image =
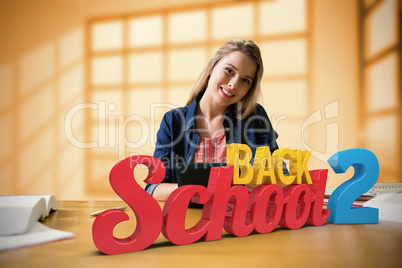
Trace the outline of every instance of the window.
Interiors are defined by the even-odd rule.
[[[402,171],[401,162],[401,91],[401,75],[400,71],[401,59],[401,38],[399,26],[400,22],[398,1],[394,0],[374,1],[367,1],[359,0],[360,15],[360,29],[361,35],[360,44],[361,48],[360,61],[361,84],[363,99],[361,105],[361,130],[363,134],[362,147],[372,150],[377,156],[381,166],[379,182],[400,182],[400,175]]]
[[[287,124],[295,129],[294,133],[281,135],[281,146],[300,148],[300,139],[294,138],[301,135],[301,125],[309,110],[307,97],[310,89],[308,60],[310,39],[310,32],[307,20],[309,0],[256,1],[209,4],[202,6],[183,8],[179,10],[172,9],[156,10],[148,13],[130,14],[103,19],[92,19],[88,21],[88,42],[87,61],[90,78],[87,84],[87,98],[90,102],[99,104],[98,111],[89,111],[87,121],[89,140],[98,142],[98,147],[87,151],[88,170],[87,179],[92,188],[97,186],[100,193],[110,189],[105,176],[116,162],[132,154],[143,154],[152,155],[160,122],[164,113],[174,107],[184,106],[193,84],[216,49],[229,39],[238,38],[252,39],[258,43],[264,56],[265,70],[262,85],[264,98],[261,102],[271,116],[278,117],[285,115]],[[300,100],[297,105],[285,110],[283,104],[268,97],[273,94],[284,101],[288,98]]]

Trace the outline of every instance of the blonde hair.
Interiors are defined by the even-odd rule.
[[[198,94],[205,92],[212,70],[221,59],[227,55],[233,52],[239,51],[243,53],[256,63],[257,67],[256,76],[253,80],[253,83],[247,93],[239,103],[235,104],[234,111],[237,118],[242,119],[246,118],[254,109],[261,91],[260,86],[260,82],[263,75],[263,63],[259,47],[251,40],[235,39],[226,43],[217,50],[214,55],[209,61],[194,85],[186,105],[190,105]]]

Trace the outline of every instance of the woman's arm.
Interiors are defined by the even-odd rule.
[[[257,118],[255,127],[257,130],[254,134],[256,138],[257,144],[260,146],[269,146],[272,153],[279,148],[278,144],[277,143],[278,134],[277,133],[274,129],[266,111],[260,104],[256,104],[256,115],[255,113],[256,118]]]
[[[166,201],[167,199],[174,190],[178,188],[178,184],[176,183],[160,183],[155,189],[152,196],[158,201]]]
[[[157,134],[157,138],[156,147],[154,153],[154,157],[160,159],[164,166],[166,172],[162,183],[156,185],[152,184],[148,184],[145,189],[148,193],[152,195],[157,201],[165,201],[168,197],[178,186],[174,178],[174,161],[173,161],[175,153],[174,150],[175,138],[176,132],[174,130],[175,127],[181,129],[181,128],[174,119],[173,111],[169,111],[171,112],[166,113],[161,122],[160,127]]]

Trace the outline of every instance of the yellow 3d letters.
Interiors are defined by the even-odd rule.
[[[312,152],[299,150],[292,150],[288,148],[279,149],[273,152],[271,157],[270,148],[267,146],[260,147],[256,149],[253,165],[250,162],[252,155],[251,149],[245,144],[227,144],[227,166],[234,166],[233,180],[232,184],[275,184],[279,182],[286,185],[291,184],[312,184],[312,182],[309,171],[307,167],[307,164]],[[283,164],[285,159],[289,161],[289,175],[285,175],[283,172]]]
[[[253,177],[253,169],[250,163],[251,158],[252,154],[251,149],[245,144],[233,144],[227,144],[227,165],[229,166],[234,165],[233,180],[233,184],[248,184],[252,181]]]
[[[265,146],[257,148],[253,164],[254,174],[251,184],[276,184],[276,179],[273,167],[273,163],[272,158],[270,151],[270,149],[268,146]]]

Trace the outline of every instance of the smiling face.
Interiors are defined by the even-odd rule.
[[[257,64],[250,59],[247,55],[239,51],[235,51],[228,54],[219,61],[217,63],[211,72],[206,91],[204,95],[206,95],[212,99],[218,105],[226,107],[238,102],[245,96],[251,87],[256,76]]]

